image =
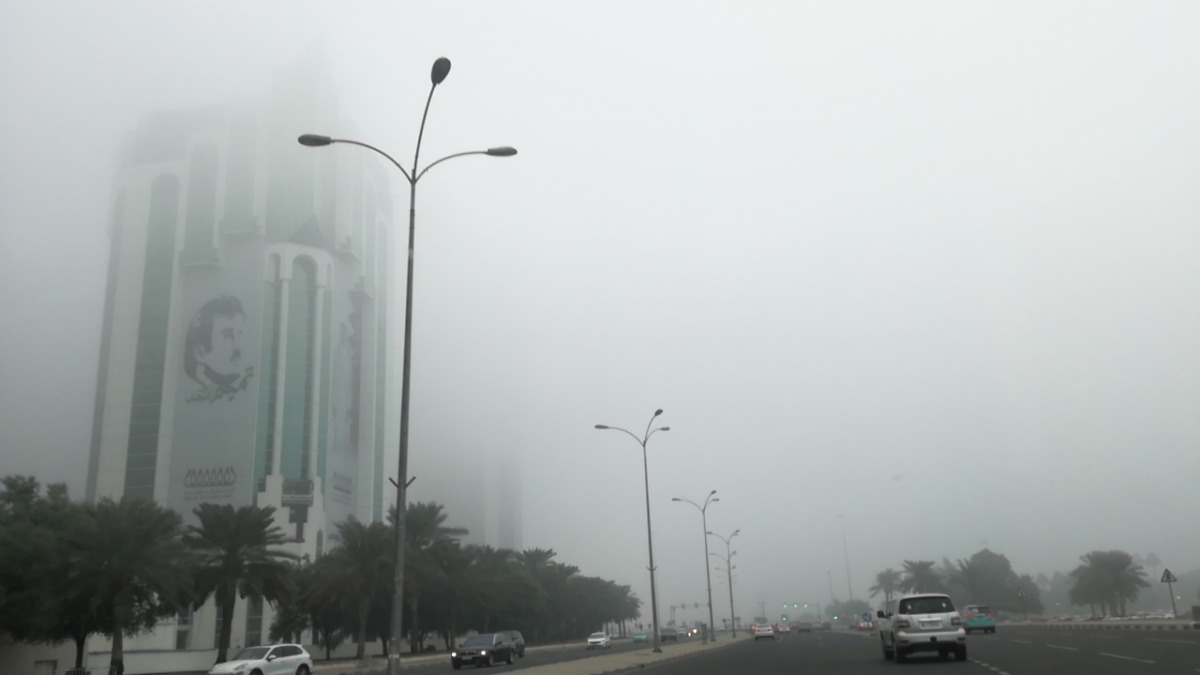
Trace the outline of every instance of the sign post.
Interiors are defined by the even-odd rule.
[[[1173,614],[1174,619],[1178,619],[1178,615],[1172,583],[1179,581],[1171,572],[1168,568],[1164,568],[1164,571],[1160,580],[1161,583],[1167,583],[1172,604]]]
[[[1027,595],[1025,589],[1019,589],[1017,594],[1020,599],[1022,610],[1024,614],[1026,623],[1029,621],[1029,615],[1025,599]]]

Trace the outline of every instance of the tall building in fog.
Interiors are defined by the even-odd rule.
[[[296,137],[303,132],[347,127],[337,119],[331,85],[319,63],[304,63],[280,75],[264,98],[244,105],[158,112],[147,117],[127,138],[119,164],[111,220],[111,253],[87,490],[88,498],[148,497],[179,511],[187,521],[198,503],[276,506],[278,523],[294,539],[293,552],[315,558],[328,548],[335,525],[353,515],[363,521],[382,519],[387,499],[384,431],[387,339],[388,242],[392,220],[388,174],[369,153],[316,151],[297,145]],[[143,649],[211,648],[215,617],[183,617],[167,640],[158,632],[136,639]],[[235,619],[234,642],[243,645],[264,641],[269,618],[260,603],[243,602]]]

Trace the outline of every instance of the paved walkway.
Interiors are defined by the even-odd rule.
[[[654,653],[649,648],[585,658],[520,669],[521,675],[599,675],[640,668],[654,663],[696,655],[702,652],[721,648],[749,638],[749,634],[739,634],[736,639],[724,634],[716,641],[705,644],[700,640],[691,640],[676,644],[664,644],[661,653]],[[352,675],[356,673],[386,669],[386,662],[382,657],[359,662],[314,663],[314,675]],[[446,661],[446,654],[439,653],[426,656],[403,657],[401,668]],[[529,652],[564,649],[561,644],[527,648]]]

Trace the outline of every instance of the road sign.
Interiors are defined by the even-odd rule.
[[[1173,583],[1178,582],[1178,579],[1173,575],[1169,569],[1164,568],[1164,571],[1160,580],[1161,583]]]
[[[872,619],[872,615],[868,612],[866,612],[862,614],[862,620],[866,622],[870,622]]]

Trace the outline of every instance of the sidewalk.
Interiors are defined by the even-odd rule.
[[[521,669],[521,675],[599,675],[633,669],[638,669],[654,663],[697,655],[702,652],[721,648],[749,638],[749,634],[741,634],[735,639],[724,633],[717,641],[706,644],[697,639],[677,644],[664,644],[661,653],[653,653],[649,648],[600,656],[590,657]],[[373,658],[362,661],[330,663],[318,662],[314,663],[314,675],[353,675],[370,671],[379,671],[386,668],[386,660],[382,658]],[[444,653],[401,657],[401,669],[444,663],[448,666],[448,656]],[[557,650],[583,650],[585,645],[579,644],[547,645],[528,648],[527,653]]]

